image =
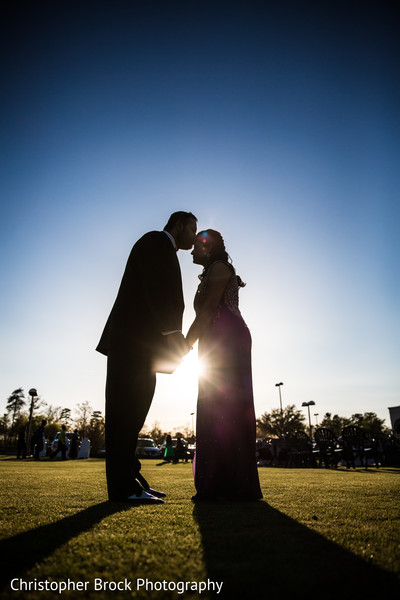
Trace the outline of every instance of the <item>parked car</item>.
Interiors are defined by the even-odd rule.
[[[150,438],[139,438],[137,442],[136,453],[137,458],[160,458],[160,450],[153,440]]]

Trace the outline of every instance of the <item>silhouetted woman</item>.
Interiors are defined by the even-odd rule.
[[[199,392],[197,408],[196,429],[195,484],[197,492],[192,499],[196,501],[224,498],[232,500],[256,500],[262,498],[256,463],[256,428],[252,384],[251,357],[251,336],[238,308],[238,289],[244,285],[229,261],[221,233],[209,229],[198,234],[192,251],[193,262],[204,267],[194,303],[196,317],[188,332],[186,340],[190,347],[199,339],[199,356],[203,371],[199,381]]]

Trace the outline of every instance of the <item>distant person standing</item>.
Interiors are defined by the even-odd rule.
[[[61,452],[62,460],[66,460],[66,450],[67,446],[66,425],[62,425],[61,431],[59,432],[58,437],[57,447],[53,452],[51,456],[51,460],[52,459],[57,456],[58,452]]]
[[[17,447],[17,459],[24,458],[22,459],[26,458],[26,454],[27,448],[25,433],[25,427],[21,427],[20,431],[19,431]]]
[[[41,424],[36,431],[33,437],[34,455],[34,460],[40,460],[40,454],[44,447],[45,429],[46,424],[47,426],[47,420],[42,420]]]
[[[78,454],[78,450],[79,436],[77,429],[75,429],[72,435],[70,443],[69,458],[72,459],[76,459]]]
[[[175,462],[179,462],[179,460],[187,460],[186,453],[186,449],[182,441],[182,437],[178,437],[177,440],[176,446],[174,450],[175,452]]]
[[[173,446],[172,439],[170,434],[168,434],[166,438],[166,447],[164,453],[164,460],[168,462],[172,462],[175,458],[175,454]]]

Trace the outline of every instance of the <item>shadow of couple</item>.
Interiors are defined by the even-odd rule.
[[[400,591],[399,581],[394,575],[362,559],[270,506],[265,501],[248,503],[199,503],[193,507],[193,516],[198,525],[202,540],[203,556],[208,578],[213,581],[223,581],[223,588],[218,598],[235,598],[278,593],[280,597],[285,593],[317,594],[325,599],[341,597],[369,598]],[[22,577],[25,572],[50,556],[60,546],[60,538],[65,543],[90,529],[102,520],[116,513],[132,509],[131,505],[114,502],[102,502],[73,515],[0,541],[2,564],[0,580],[0,589],[9,589],[11,578]]]
[[[217,598],[264,597],[310,596],[323,599],[338,598],[373,598],[400,592],[400,581],[392,574],[366,561],[262,501],[243,503],[197,503],[194,508],[194,517],[201,533],[205,564],[210,580],[223,582],[222,592]]]

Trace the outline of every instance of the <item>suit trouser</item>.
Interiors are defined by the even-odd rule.
[[[66,444],[59,442],[58,445],[57,454],[59,450],[60,451],[62,456],[62,459],[65,460],[66,460]]]
[[[150,369],[151,361],[149,357],[141,356],[122,349],[116,349],[108,355],[107,370],[105,425],[106,447],[106,471],[109,500],[123,500],[142,489],[137,480],[138,476],[146,488],[147,483],[139,473],[141,466],[135,454],[138,435],[143,426],[151,404],[154,393],[156,381],[156,374]]]
[[[23,459],[27,458],[26,457],[27,447],[26,442],[18,442],[17,453],[17,458],[19,458],[22,456]]]
[[[40,456],[39,456],[44,447],[43,440],[40,440],[36,442],[36,444],[34,448],[34,458],[35,460],[39,460],[40,458]]]

